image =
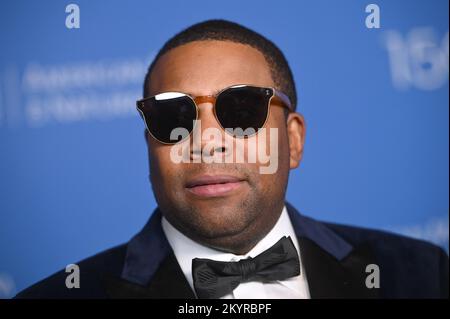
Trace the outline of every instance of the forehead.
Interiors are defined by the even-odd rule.
[[[196,41],[180,46],[169,51],[160,57],[153,70],[150,80],[150,95],[168,91],[178,91],[194,95],[207,95],[214,94],[226,87],[237,84],[251,84],[261,86],[274,86],[269,67],[263,54],[255,48],[244,44],[225,41],[208,40],[210,41]]]

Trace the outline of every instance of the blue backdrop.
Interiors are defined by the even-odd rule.
[[[299,96],[299,110],[306,118],[308,130],[303,163],[291,174],[287,197],[302,213],[318,219],[384,229],[432,241],[448,249],[449,173],[448,1],[375,1],[380,10],[380,28],[367,28],[365,10],[370,1],[168,1],[73,1],[79,6],[80,28],[67,29],[66,22],[68,1],[1,1],[0,11],[0,297],[9,297],[25,287],[71,263],[127,240],[142,227],[156,205],[148,180],[148,170],[142,123],[134,107],[134,101],[140,97],[144,73],[156,52],[170,36],[191,24],[212,18],[224,18],[243,24],[270,38],[283,50],[294,72]]]

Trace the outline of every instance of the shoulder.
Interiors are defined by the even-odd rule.
[[[69,289],[66,285],[66,278],[70,275],[64,269],[35,284],[20,292],[15,298],[24,299],[57,298],[106,298],[102,284],[102,277],[106,275],[111,275],[120,276],[125,259],[127,244],[123,244],[104,251],[74,264],[79,267],[80,281],[80,288],[75,288]]]
[[[429,242],[408,237],[384,231],[351,226],[328,223],[323,223],[341,237],[354,246],[366,245],[370,248],[380,269],[381,284],[388,288],[388,296],[395,297],[407,289],[417,297],[443,297],[448,296],[448,283],[449,261],[447,253],[441,248]]]
[[[330,223],[324,223],[325,225],[351,244],[355,246],[363,244],[367,244],[379,253],[388,254],[394,254],[400,257],[409,257],[420,256],[424,258],[434,258],[443,256],[447,257],[447,255],[443,249],[429,242],[385,231],[366,228]]]

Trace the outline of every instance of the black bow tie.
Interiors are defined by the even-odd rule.
[[[250,257],[236,262],[223,262],[206,259],[195,258],[192,262],[192,272],[194,283],[194,287],[199,298],[219,298],[233,291],[240,283],[248,281],[256,281],[267,282],[286,279],[300,274],[300,267],[299,258],[296,250],[290,237],[283,237],[273,246],[254,258]]]

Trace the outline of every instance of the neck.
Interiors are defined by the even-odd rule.
[[[277,222],[282,212],[284,205],[284,201],[277,208],[273,208],[272,213],[261,216],[248,225],[246,228],[235,234],[228,235],[217,237],[204,237],[197,233],[184,228],[176,222],[168,219],[171,225],[184,235],[194,241],[202,245],[222,252],[231,253],[237,255],[245,255],[253,248],[271,231]]]

